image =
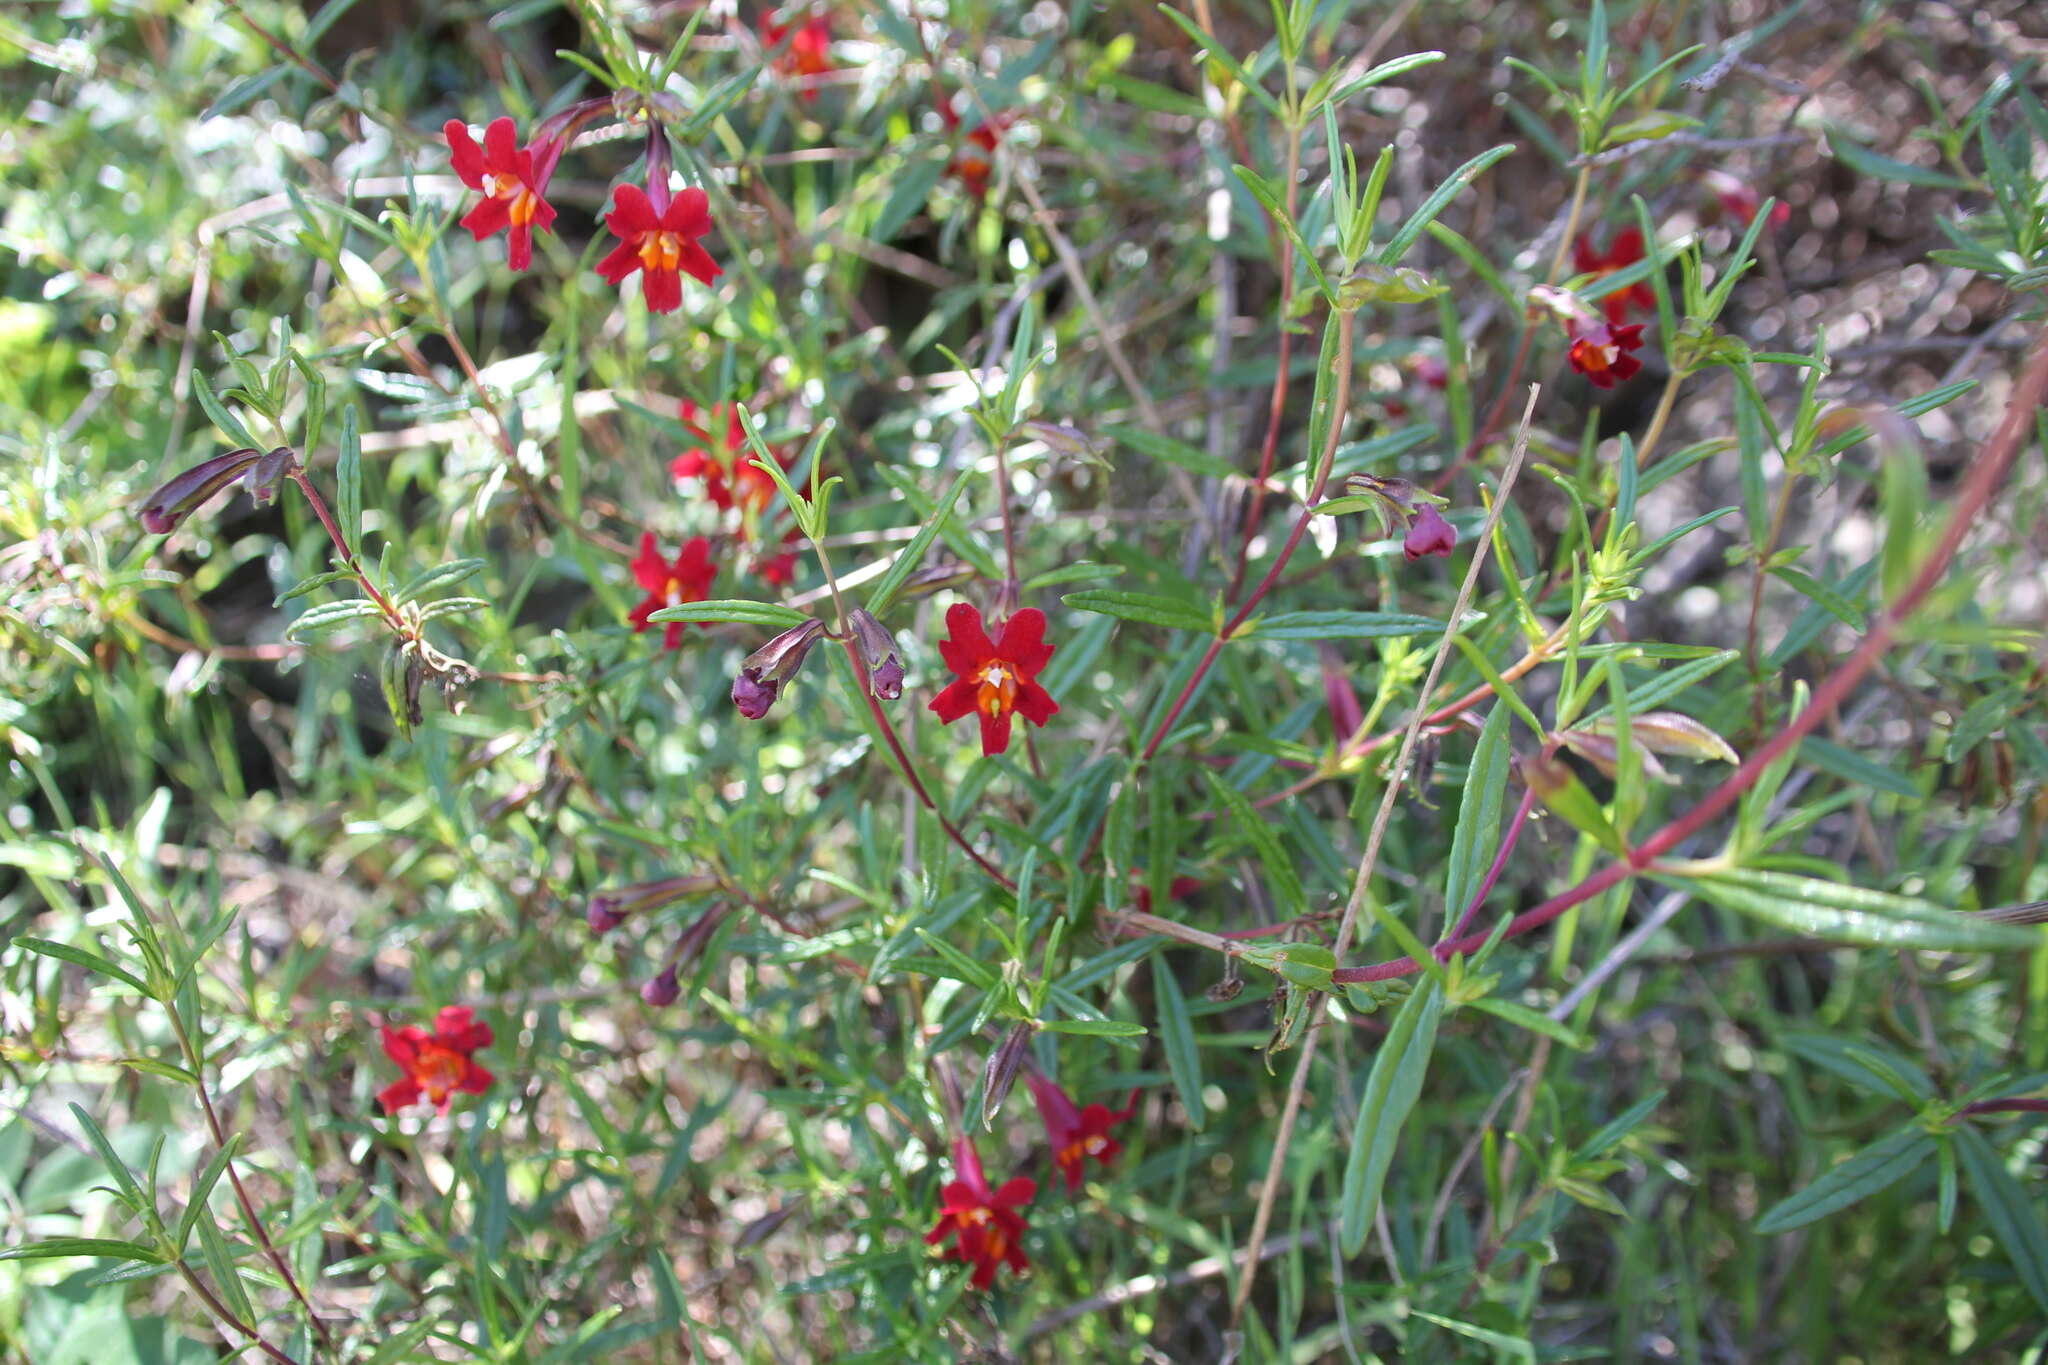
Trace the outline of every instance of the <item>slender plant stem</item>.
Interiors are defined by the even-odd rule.
[[[1256,534],[1266,489],[1274,465],[1281,422],[1287,403],[1291,369],[1293,330],[1290,321],[1293,297],[1294,257],[1292,240],[1269,216],[1269,231],[1279,239],[1279,294],[1276,312],[1279,332],[1278,363],[1268,408],[1267,425],[1256,478],[1247,505],[1236,563],[1226,598],[1234,601],[1242,587],[1248,564],[1251,544]],[[1285,185],[1285,207],[1290,221],[1297,214],[1301,132],[1298,126],[1288,127]]]
[[[179,1274],[219,1320],[243,1335],[262,1352],[280,1365],[299,1365],[294,1358],[265,1340],[254,1326],[244,1322],[218,1298],[192,1270],[180,1262],[177,1267]]]
[[[1337,383],[1330,410],[1330,426],[1314,482],[1293,530],[1272,566],[1215,637],[1209,641],[1204,653],[1142,752],[1141,763],[1152,759],[1229,639],[1249,619],[1265,596],[1270,593],[1306,532],[1329,479],[1342,432],[1351,389],[1355,314],[1347,311],[1341,315]]]
[[[226,1172],[252,1236],[305,1312],[323,1346],[331,1350],[332,1342],[325,1325],[316,1312],[289,1265],[270,1238],[261,1218],[237,1173],[234,1160],[227,1161]],[[203,1057],[174,1007],[168,1013],[174,1032],[194,1079],[194,1086],[216,1147],[224,1150],[229,1138],[206,1088]]]
[[[1534,786],[1526,787],[1497,854],[1483,880],[1457,922],[1443,936],[1444,943],[1463,937],[1497,882],[1532,811],[1536,795]],[[1451,955],[1444,945],[1437,948],[1438,959],[1447,961]]]
[[[295,468],[288,474],[308,500],[343,560],[366,594],[374,601],[393,628],[403,631],[405,627],[403,619],[388,598],[371,580],[362,568],[358,557],[343,535],[319,491],[303,468]]]
[[[1247,1265],[1232,1301],[1231,1325],[1234,1329],[1243,1319],[1284,1173],[1285,1165],[1327,1012],[1316,1007],[1292,1076],[1247,1243]],[[1337,932],[1332,952],[1340,958],[1348,948],[1371,885],[1383,841],[1424,721],[1424,712],[1418,706],[1409,723],[1386,785]],[[1458,598],[1419,695],[1428,696],[1453,648],[1451,643],[1475,590],[1498,524],[1526,454],[1529,431],[1539,390],[1531,385],[1517,442],[1504,472],[1486,524],[1478,537]]]

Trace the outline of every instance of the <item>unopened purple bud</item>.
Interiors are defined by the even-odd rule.
[[[280,483],[300,467],[294,449],[281,446],[271,450],[257,461],[245,477],[244,482],[253,503],[258,506],[267,505],[275,499]]]
[[[871,671],[874,696],[883,700],[897,700],[902,694],[905,671],[900,661],[892,653],[882,664]]]
[[[640,994],[644,1002],[651,1007],[662,1008],[673,1005],[680,995],[680,987],[674,965],[665,968],[642,986]]]
[[[1411,527],[1404,539],[1404,552],[1410,562],[1429,555],[1449,556],[1457,544],[1456,532],[1433,505],[1425,502],[1417,507]]]
[[[248,470],[266,457],[254,448],[243,448],[216,456],[184,471],[157,489],[139,510],[139,519],[144,530],[152,534],[167,534],[208,500],[230,487]]]
[[[897,700],[901,695],[905,671],[898,655],[893,637],[870,612],[863,608],[857,608],[849,615],[848,624],[868,670],[872,694],[880,700]]]
[[[610,895],[601,895],[592,898],[587,906],[586,919],[589,929],[600,935],[607,933],[619,926],[627,917],[617,909],[617,898]]]
[[[731,692],[732,699],[742,715],[751,720],[759,720],[767,715],[779,693],[780,684],[772,680],[763,681],[750,669],[743,668],[734,680]]]
[[[782,632],[744,660],[732,688],[732,699],[743,715],[750,719],[760,719],[766,715],[779,693],[781,685],[801,669],[811,648],[826,631],[825,623],[812,617]]]

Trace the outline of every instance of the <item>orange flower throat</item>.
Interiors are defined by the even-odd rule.
[[[467,1059],[459,1052],[431,1043],[422,1046],[413,1067],[413,1077],[434,1103],[439,1104],[462,1079],[469,1069]]]
[[[511,223],[522,226],[531,224],[541,200],[519,176],[509,173],[498,173],[492,176],[487,192],[492,198],[508,201]]]
[[[994,660],[982,667],[977,674],[976,706],[982,713],[991,717],[998,717],[1013,711],[1018,687],[1018,677],[1012,666],[1001,660]]]
[[[654,230],[641,233],[638,252],[644,271],[678,271],[682,247],[682,235],[676,232]]]

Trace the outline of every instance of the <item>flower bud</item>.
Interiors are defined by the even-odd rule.
[[[782,684],[801,669],[809,651],[826,630],[825,623],[813,617],[779,634],[744,660],[732,686],[731,697],[743,716],[758,720],[766,715],[778,695]]]
[[[253,466],[270,458],[254,448],[243,448],[216,456],[184,471],[157,489],[139,510],[139,519],[144,530],[152,534],[167,534],[212,497],[229,488]]]
[[[275,500],[280,482],[300,468],[296,453],[292,448],[281,446],[273,449],[258,459],[245,477],[244,482],[253,503],[258,506],[264,506]]]
[[[895,700],[901,697],[905,671],[897,653],[894,639],[873,615],[864,608],[857,608],[850,615],[849,624],[862,657],[869,671],[872,694],[880,700]]]
[[[1412,524],[1403,542],[1406,558],[1411,562],[1428,555],[1448,556],[1454,550],[1457,540],[1455,529],[1446,521],[1434,505],[1425,502],[1418,505],[1414,513]]]
[[[671,964],[644,984],[640,992],[643,1000],[649,1007],[662,1008],[673,1005],[680,995],[680,988],[675,967]]]
[[[982,1121],[984,1127],[992,1127],[994,1120],[1012,1089],[1035,1029],[1030,1023],[1020,1023],[1015,1025],[989,1057],[983,1072]]]
[[[708,873],[644,882],[602,892],[590,899],[586,912],[586,922],[593,931],[602,934],[618,926],[629,914],[644,913],[688,896],[714,890],[718,885],[716,877]]]

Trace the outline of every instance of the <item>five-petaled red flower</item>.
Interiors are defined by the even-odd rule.
[[[947,168],[976,199],[986,196],[993,167],[994,151],[1003,133],[1015,121],[1016,113],[1006,111],[995,115],[966,135],[965,145],[958,150]],[[961,122],[949,96],[940,95],[937,108],[948,129],[957,131]]]
[[[1054,1080],[1034,1070],[1025,1077],[1044,1123],[1054,1158],[1066,1181],[1069,1193],[1078,1192],[1083,1178],[1085,1161],[1092,1157],[1105,1167],[1121,1152],[1121,1144],[1108,1134],[1112,1125],[1128,1120],[1135,1112],[1138,1092],[1134,1090],[1124,1109],[1113,1111],[1098,1102],[1080,1108]]]
[[[605,216],[605,224],[621,241],[597,266],[597,271],[615,286],[637,270],[643,273],[643,293],[650,312],[671,312],[681,305],[681,272],[709,285],[723,271],[698,242],[711,228],[707,194],[699,188],[689,188],[669,199],[666,187],[656,183],[649,192],[630,184],[618,186],[613,208]]]
[[[1028,1223],[1018,1210],[1030,1203],[1037,1190],[1036,1181],[1019,1175],[991,1191],[972,1141],[964,1137],[955,1140],[953,1151],[958,1179],[943,1187],[941,1215],[925,1240],[934,1245],[956,1238],[946,1257],[974,1265],[973,1286],[983,1290],[990,1288],[1002,1264],[1021,1274],[1030,1264],[1020,1244]]]
[[[815,13],[803,22],[786,48],[772,58],[772,66],[780,74],[801,79],[821,75],[833,70],[830,54],[832,28],[829,16]],[[760,24],[760,40],[764,48],[774,52],[790,32],[791,25],[779,24],[764,15]],[[815,84],[808,83],[801,96],[807,101],[815,100],[819,92]]]
[[[472,1054],[494,1042],[491,1026],[474,1020],[470,1007],[450,1005],[439,1010],[432,1033],[415,1025],[394,1030],[387,1023],[382,1030],[382,1044],[389,1058],[404,1070],[404,1077],[382,1090],[378,1097],[388,1113],[395,1113],[425,1098],[445,1115],[455,1093],[483,1093],[495,1081],[492,1073],[475,1062]]]
[[[1060,708],[1036,679],[1056,649],[1043,641],[1046,616],[1036,608],[1021,609],[1004,625],[998,641],[991,643],[978,608],[962,602],[949,609],[946,619],[949,637],[939,643],[940,655],[958,677],[931,700],[929,706],[947,725],[971,713],[979,713],[983,755],[999,755],[1008,748],[1013,713],[1042,728]]]
[[[1592,324],[1573,326],[1569,358],[1572,368],[1583,374],[1597,387],[1610,388],[1636,374],[1641,368],[1641,362],[1630,353],[1640,348],[1643,324],[1622,325]]]
[[[701,444],[686,450],[671,461],[670,472],[676,478],[703,478],[706,496],[721,510],[757,513],[769,505],[778,491],[775,482],[760,466],[744,432],[736,404],[718,404],[707,410],[686,399],[681,402],[683,424]],[[779,466],[786,471],[794,461],[792,453],[771,449]]]
[[[449,120],[443,127],[455,171],[464,184],[485,196],[460,222],[480,241],[501,231],[509,231],[509,265],[515,270],[527,270],[532,260],[532,232],[549,228],[557,213],[543,196],[560,149],[556,146],[517,148],[514,120],[502,116],[488,124],[481,149],[462,120]]]
[[[1627,227],[1616,233],[1604,254],[1595,250],[1589,237],[1580,237],[1574,244],[1575,269],[1582,274],[1602,275],[1625,268],[1645,259],[1644,241],[1641,231],[1635,227]],[[1609,323],[1619,324],[1625,321],[1631,307],[1652,311],[1656,306],[1655,292],[1646,280],[1604,294],[1604,310]]]
[[[649,614],[662,608],[707,599],[717,571],[710,557],[710,542],[702,536],[692,538],[684,544],[672,562],[663,559],[652,532],[643,533],[640,552],[631,567],[637,582],[648,594],[647,598],[633,609],[629,619],[636,633],[650,629]],[[683,622],[667,622],[663,645],[670,650],[680,648]]]

